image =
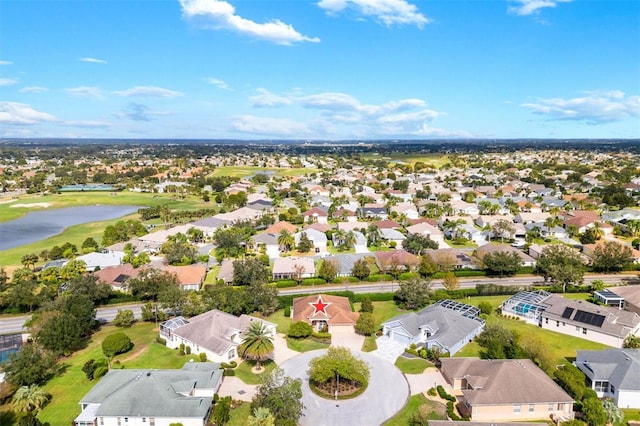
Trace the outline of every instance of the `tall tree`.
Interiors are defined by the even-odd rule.
[[[555,285],[561,287],[564,293],[566,290],[567,285],[578,285],[583,282],[584,270],[584,265],[579,253],[575,250],[563,244],[553,244],[545,247],[542,251],[536,265],[538,271],[542,273],[545,279],[551,279]]]
[[[264,375],[264,381],[257,389],[256,394],[251,403],[251,410],[263,407],[269,410],[275,419],[275,424],[283,426],[296,426],[305,406],[302,401],[302,383],[300,379],[294,379],[290,377],[286,377],[282,369],[277,368],[271,374]]]
[[[257,370],[261,370],[261,362],[269,358],[274,349],[273,336],[265,324],[260,321],[253,321],[245,331],[245,336],[238,348],[239,354],[242,358],[255,360],[257,364],[256,366]]]
[[[501,276],[510,276],[515,274],[520,267],[522,261],[518,253],[506,251],[498,251],[496,252],[491,252],[484,255],[482,259],[482,263],[489,274]]]
[[[428,303],[431,291],[431,280],[426,278],[414,278],[410,280],[401,282],[399,286],[399,290],[395,293],[395,297],[396,302],[402,309],[413,310],[421,308],[427,305]]]
[[[242,259],[236,260],[233,263],[234,274],[233,279],[233,284],[238,286],[257,284],[265,284],[269,281],[270,275],[268,270],[260,260],[256,258],[246,258]]]
[[[17,353],[9,355],[9,360],[3,364],[3,368],[6,374],[6,381],[15,386],[41,385],[45,383],[58,372],[55,356],[34,344],[24,344]]]
[[[600,244],[594,249],[592,258],[593,262],[593,267],[595,271],[607,272],[617,272],[622,270],[633,262],[633,253],[630,247],[621,244],[614,241],[607,241],[602,244]]]
[[[290,250],[295,244],[295,240],[294,235],[285,229],[283,229],[278,236],[278,240],[277,241],[280,246],[282,251],[286,252]]]

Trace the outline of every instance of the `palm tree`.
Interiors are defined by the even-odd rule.
[[[345,235],[343,241],[343,246],[347,248],[348,249],[350,249],[354,247],[356,242],[356,237],[353,231],[348,231]]]
[[[640,235],[640,220],[636,219],[632,219],[627,221],[626,226],[631,235],[635,237],[639,235]]]
[[[378,227],[374,225],[369,225],[366,230],[367,239],[367,243],[369,246],[374,245],[375,245],[379,242],[380,238],[380,231]]]
[[[278,244],[282,247],[283,247],[285,252],[290,250],[291,248],[295,243],[295,236],[285,229],[283,229],[280,233],[278,237]]]
[[[247,359],[256,360],[256,370],[261,370],[261,362],[269,358],[274,349],[273,337],[272,334],[264,323],[260,321],[253,321],[245,331],[245,336],[242,343],[238,347],[239,353],[242,358]]]
[[[14,409],[19,412],[35,415],[40,410],[49,402],[50,396],[38,386],[34,384],[20,387],[15,393],[12,399],[12,404]]]
[[[602,228],[602,223],[600,222],[594,222],[593,225],[592,231],[597,240],[601,239],[604,234],[604,232]]]

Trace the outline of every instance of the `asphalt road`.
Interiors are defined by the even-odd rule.
[[[118,310],[130,309],[134,312],[134,316],[137,320],[141,318],[141,304],[136,304],[132,305],[122,305],[111,307],[98,308],[96,316],[97,319],[103,322],[111,322],[117,314]],[[23,316],[9,317],[0,319],[0,335],[5,334],[10,334],[19,333],[26,330],[23,325],[30,319],[30,315],[25,315]]]
[[[376,283],[350,284],[296,287],[278,290],[280,295],[295,294],[311,294],[321,292],[343,291],[348,290],[357,293],[394,292],[399,288],[398,282],[380,282]],[[542,278],[538,276],[518,276],[505,278],[488,278],[484,277],[460,278],[460,289],[474,288],[477,284],[518,285],[530,285],[543,284]],[[587,274],[584,281],[587,285],[597,278],[603,280],[607,286],[623,284],[640,284],[639,274],[621,274],[615,275]],[[97,319],[103,322],[112,322],[119,309],[129,309],[133,310],[135,318],[141,319],[141,304],[134,304],[120,306],[97,308]],[[0,335],[18,333],[24,330],[24,324],[31,316],[23,316],[0,318]],[[443,289],[442,280],[434,280],[433,289]]]

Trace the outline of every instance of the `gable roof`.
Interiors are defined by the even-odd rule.
[[[529,359],[483,360],[476,358],[441,358],[443,375],[452,379],[465,379],[472,389],[462,389],[465,399],[472,405],[496,405],[538,403],[574,403],[573,399]]]
[[[291,234],[296,232],[297,230],[297,226],[285,221],[280,221],[275,223],[266,229],[265,232],[278,235],[282,230],[286,230]]]
[[[198,264],[193,265],[177,266],[164,266],[163,269],[173,273],[178,277],[178,281],[180,285],[186,285],[201,284],[206,276],[207,269],[205,266]]]
[[[101,269],[92,274],[98,278],[98,281],[114,286],[121,286],[130,278],[136,277],[141,272],[142,268],[135,268],[129,263]]]

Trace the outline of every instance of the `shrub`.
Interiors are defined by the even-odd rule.
[[[394,278],[391,275],[387,274],[372,274],[367,277],[367,281],[370,282],[389,281],[390,281]]]
[[[123,310],[119,309],[113,321],[114,325],[118,327],[122,327],[126,328],[132,326],[135,321],[134,315],[133,311],[129,309]]]
[[[370,293],[368,294],[358,294],[354,295],[353,300],[355,302],[363,302],[365,298],[369,298],[372,301],[377,301],[375,302],[384,301],[394,301],[394,293]]]
[[[288,333],[288,337],[297,338],[304,338],[308,337],[313,333],[313,329],[311,325],[304,321],[297,321],[290,326]]]
[[[207,354],[203,352],[199,354],[199,358],[201,362],[206,362],[207,360]]]
[[[405,273],[401,273],[398,278],[399,281],[407,281],[412,279],[418,277],[418,275],[417,273],[407,272],[403,272]]]
[[[322,343],[330,343],[331,341],[331,334],[327,332],[314,332],[310,335],[313,339]]]
[[[284,308],[284,317],[286,318],[290,318],[291,316],[291,305],[290,307],[289,305]]]
[[[90,359],[83,365],[82,370],[85,374],[88,380],[93,380],[94,376],[94,372],[96,368],[95,360],[94,359]]]
[[[437,390],[433,387],[431,388],[427,391],[427,394],[430,396],[436,396],[437,394]]]
[[[161,344],[166,346],[166,339],[163,338],[159,336],[158,337],[157,335],[155,339],[157,343]]]
[[[190,346],[186,346],[185,351],[185,352],[187,355],[191,354],[191,348]]]
[[[455,402],[457,401],[455,397],[451,395],[449,395],[441,385],[438,385],[436,389],[438,393],[438,394],[441,398],[451,402]]]
[[[447,403],[447,414],[450,419],[454,421],[458,421],[463,420],[456,414],[455,410],[454,403],[455,402],[449,401]]]
[[[223,374],[223,376],[235,376],[235,370],[231,369],[224,369]]]
[[[98,379],[102,377],[108,372],[108,368],[107,366],[103,366],[101,365],[95,369],[93,375],[94,379]]]
[[[493,312],[493,307],[490,302],[485,301],[478,303],[478,308],[479,308],[482,314],[489,315]]]
[[[235,361],[231,361],[230,363],[226,363],[224,362],[220,364],[220,367],[224,369],[235,369],[237,366],[237,362]]]
[[[366,296],[364,296],[361,303],[360,312],[367,313],[372,313],[374,308],[370,297]]]
[[[276,287],[279,288],[284,288],[293,287],[297,286],[297,282],[294,280],[281,280],[276,282]]]
[[[127,335],[121,332],[117,332],[106,337],[102,343],[102,351],[108,358],[112,358],[117,355],[127,352],[133,348],[133,343]]]
[[[304,280],[303,278],[301,285],[305,286],[309,286],[326,284],[326,280],[321,278],[305,278]]]

